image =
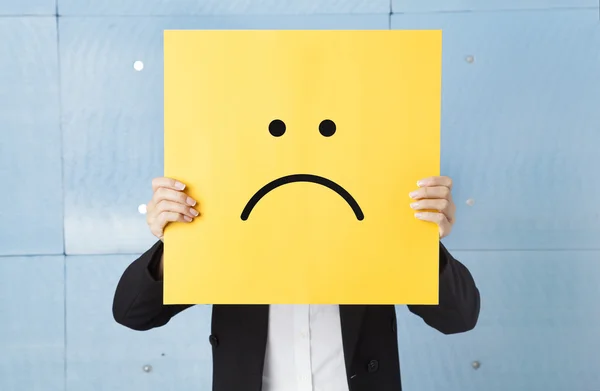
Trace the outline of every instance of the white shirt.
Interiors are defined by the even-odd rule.
[[[345,366],[339,309],[339,305],[270,305],[269,314],[268,335],[263,376],[263,391],[349,391]]]

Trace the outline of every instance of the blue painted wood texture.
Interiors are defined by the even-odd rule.
[[[600,181],[594,180],[598,173],[598,146],[600,142],[600,25],[598,10],[536,12],[392,15],[392,29],[443,29],[442,172],[454,178],[458,217],[454,232],[446,242],[453,249],[598,249],[600,233]],[[468,199],[474,202],[472,206],[467,205]]]
[[[63,254],[63,212],[60,115],[58,72],[56,19],[51,17],[0,17],[0,190],[0,219],[3,228],[0,228],[0,255]]]
[[[0,275],[3,279],[0,288],[0,391],[61,391],[65,390],[64,373],[65,336],[64,283],[64,256],[49,256],[47,257],[0,257]]]
[[[173,16],[228,15],[310,15],[335,14],[381,14],[390,12],[390,0],[261,0],[206,0],[202,1],[192,0],[130,0],[126,1],[114,0],[95,1],[91,0],[59,0],[59,14],[64,15],[82,16],[87,15],[103,15],[107,16],[122,15],[148,16],[152,15]]]
[[[537,10],[560,9],[585,8],[598,9],[598,4],[597,0],[510,0],[506,1],[498,0],[429,0],[425,1],[415,0],[392,0],[392,9],[394,13],[425,12],[429,12],[433,13],[442,12],[471,11],[495,11],[518,10]]]
[[[163,29],[257,29],[261,28],[282,29],[387,29],[388,16],[349,16],[281,17],[127,18],[62,18],[60,22],[61,47],[60,52],[61,66],[65,176],[65,237],[67,254],[142,252],[154,241],[147,228],[144,216],[138,214],[138,205],[147,202],[151,196],[151,178],[162,175],[163,159],[163,56],[162,35]],[[143,61],[143,71],[134,71],[134,61]]]
[[[427,327],[421,319],[409,313],[405,307],[398,307],[398,332],[404,391],[507,391],[591,391],[600,389],[600,356],[597,352],[600,345],[600,306],[597,301],[600,294],[600,251],[457,251],[452,254],[468,266],[479,286],[482,297],[480,321],[476,328],[469,333],[447,336]],[[472,365],[476,360],[481,365],[475,370]]]
[[[209,390],[212,382],[212,364],[211,347],[209,343],[211,306],[197,306],[182,312],[164,327],[146,332],[138,332],[127,329],[114,322],[112,315],[112,297],[118,281],[123,271],[136,256],[67,256],[66,291],[66,328],[67,332],[66,349],[66,382],[68,391],[99,390],[124,391],[144,390],[151,391]]]
[[[30,16],[34,15],[37,16],[44,15],[48,16],[52,15],[56,15],[56,0],[20,0],[16,1],[8,0],[0,1],[0,16],[4,15],[19,16]]]

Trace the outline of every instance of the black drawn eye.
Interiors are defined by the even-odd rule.
[[[326,119],[321,122],[319,126],[319,132],[325,137],[330,137],[335,134],[336,130],[336,126],[334,122],[328,119]]]
[[[280,137],[284,134],[286,130],[286,126],[284,122],[278,119],[274,119],[269,125],[269,132],[272,136],[276,137]]]

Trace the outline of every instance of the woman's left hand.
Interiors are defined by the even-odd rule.
[[[438,176],[421,179],[417,183],[419,188],[409,194],[410,198],[414,200],[410,205],[412,209],[416,210],[415,217],[421,220],[432,222],[438,225],[440,239],[449,235],[455,222],[455,217],[456,207],[453,201],[451,192],[452,190],[452,182],[451,178],[444,176]]]

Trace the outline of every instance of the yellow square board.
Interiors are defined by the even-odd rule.
[[[165,175],[187,184],[186,192],[197,201],[201,216],[192,223],[170,223],[165,232],[164,275],[166,304],[438,304],[438,228],[433,224],[415,219],[408,193],[416,188],[417,179],[440,174],[441,31],[259,31],[166,31],[164,36],[165,62]]]

